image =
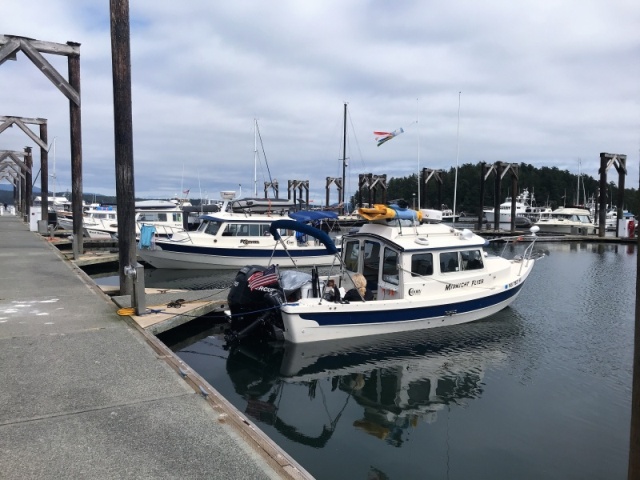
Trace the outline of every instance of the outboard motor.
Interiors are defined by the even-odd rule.
[[[282,338],[282,322],[279,307],[284,301],[284,295],[278,282],[250,290],[249,279],[256,273],[265,271],[265,267],[254,265],[244,266],[237,274],[227,297],[231,315],[230,328],[225,337],[227,343],[234,343],[250,335],[271,340]]]

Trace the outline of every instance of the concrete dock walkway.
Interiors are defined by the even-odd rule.
[[[164,350],[123,316],[117,315],[117,308],[80,269],[67,260],[39,234],[32,232],[17,216],[0,216],[0,406],[0,477],[10,479],[109,479],[120,478],[241,479],[311,478],[306,472],[222,399],[207,385],[203,388],[200,378],[183,365],[176,371],[177,360],[168,349]]]

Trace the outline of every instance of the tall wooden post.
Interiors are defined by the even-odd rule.
[[[129,6],[128,0],[110,0],[112,61],[114,106],[115,161],[116,171],[116,186],[118,221],[119,264],[120,290],[121,295],[133,295],[133,279],[125,274],[125,266],[136,266],[135,218],[134,158],[133,153],[132,124],[131,69],[130,44]]]
[[[629,455],[628,474],[628,480],[640,480],[640,280],[640,235],[637,235],[636,256],[636,287],[635,310],[633,363],[632,397],[631,404],[630,445]]]
[[[598,237],[605,238],[606,214],[606,210],[607,202],[606,198],[607,192],[607,159],[602,152],[600,158],[600,167],[599,171],[600,175],[599,184],[599,194],[600,199],[599,203],[598,220]]]
[[[339,193],[340,198],[339,202],[340,214],[343,215],[345,214],[345,192],[344,188],[346,187],[346,168],[347,164],[346,151],[347,120],[347,103],[344,103],[343,135],[343,147],[342,170],[342,185],[343,189]]]
[[[40,148],[41,170],[41,220],[48,222],[48,215],[49,199],[48,194],[49,186],[48,182],[49,178],[48,167],[48,149],[41,146]],[[48,145],[48,140],[47,123],[41,123],[39,127],[40,137],[45,146]]]
[[[68,55],[68,68],[69,84],[76,91],[78,98],[78,102],[70,101],[70,136],[71,158],[72,205],[73,225],[73,250],[74,258],[78,260],[83,251],[83,223],[82,219],[83,195],[82,168],[82,147],[81,124],[80,85],[80,59],[79,55]],[[68,45],[77,47],[80,44],[73,42],[67,42]]]
[[[25,147],[24,162],[27,168],[25,176],[25,183],[23,203],[23,217],[26,223],[30,223],[30,208],[32,201],[32,177],[33,175],[32,170],[33,164],[32,151],[31,147]]]
[[[477,229],[480,230],[482,229],[484,216],[484,208],[485,186],[485,176],[487,168],[486,162],[480,162],[480,200],[478,210],[478,218]]]
[[[501,188],[502,170],[503,172],[502,162],[496,162],[495,166],[496,168],[495,180],[494,189],[494,229],[499,231],[500,219],[500,208]]]

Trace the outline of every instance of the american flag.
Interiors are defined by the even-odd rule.
[[[274,264],[269,267],[265,270],[254,273],[248,280],[248,285],[251,291],[257,289],[255,288],[271,285],[278,282],[278,277],[277,266]]]

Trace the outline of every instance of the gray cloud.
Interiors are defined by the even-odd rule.
[[[640,141],[639,88],[640,69],[639,6],[625,0],[605,2],[428,2],[330,1],[324,2],[190,1],[179,5],[163,0],[131,2],[132,85],[136,195],[143,197],[168,197],[190,188],[192,196],[217,197],[220,190],[239,189],[251,194],[254,182],[254,121],[257,117],[271,176],[280,182],[281,195],[286,196],[287,179],[309,180],[313,199],[324,201],[325,178],[341,176],[343,102],[349,103],[347,193],[353,193],[359,173],[385,173],[390,177],[411,175],[420,167],[449,168],[459,163],[503,160],[577,171],[580,158],[583,172],[596,178],[600,152],[628,154],[627,186],[637,188]],[[81,43],[84,191],[115,194],[111,50],[108,2],[4,0],[0,34],[19,35],[62,44],[69,40]],[[0,115],[48,118],[50,140],[55,136],[59,190],[70,190],[68,102],[21,53],[17,61],[0,65]],[[28,144],[28,138],[13,129],[0,135],[0,149],[18,150]],[[406,133],[377,148],[372,131],[404,128]],[[268,178],[261,145],[258,190]],[[65,75],[66,59],[46,56]],[[458,92],[462,92],[458,126]]]

